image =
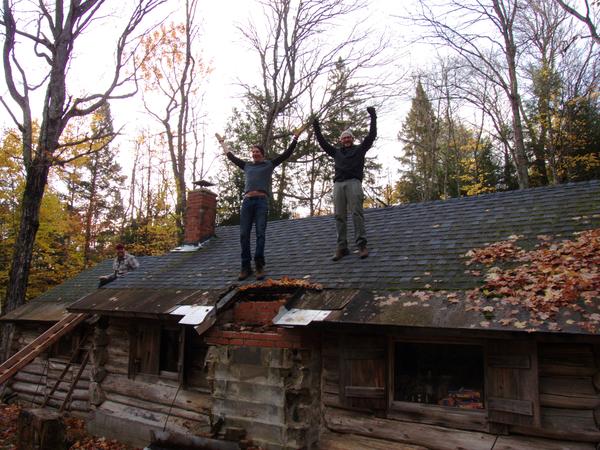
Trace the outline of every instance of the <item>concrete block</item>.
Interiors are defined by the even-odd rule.
[[[259,366],[263,366],[262,352],[262,348],[256,347],[238,347],[232,348],[231,355],[231,364],[242,364]]]

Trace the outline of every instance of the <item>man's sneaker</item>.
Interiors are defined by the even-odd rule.
[[[255,274],[256,276],[256,280],[262,280],[265,278],[264,267],[264,266],[257,264],[256,266],[256,270]]]
[[[349,251],[348,248],[338,248],[336,251],[336,252],[332,258],[332,261],[337,261],[344,257],[345,256],[349,255]]]
[[[252,274],[252,270],[249,268],[243,268],[240,273],[237,280],[242,281],[246,279]]]
[[[360,259],[364,259],[368,257],[369,253],[369,252],[366,246],[360,246],[359,249],[359,255]]]

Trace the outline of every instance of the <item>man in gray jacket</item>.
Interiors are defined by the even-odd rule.
[[[322,134],[320,124],[316,118],[313,122],[313,126],[318,143],[327,154],[334,159],[335,172],[333,197],[337,236],[337,248],[332,260],[337,261],[349,254],[347,239],[347,213],[349,209],[353,220],[356,246],[358,246],[360,259],[365,259],[368,255],[367,242],[364,222],[363,205],[364,196],[362,188],[362,181],[364,174],[365,154],[372,146],[377,135],[376,122],[376,113],[374,107],[368,107],[367,110],[370,116],[370,130],[365,139],[359,144],[354,144],[354,137],[351,131],[347,130],[341,133],[340,138],[341,146],[337,147],[332,145],[326,141]]]
[[[230,161],[244,171],[245,177],[244,197],[242,203],[240,217],[241,269],[238,280],[244,280],[252,274],[251,261],[250,234],[254,222],[256,237],[256,248],[254,257],[257,280],[262,280],[264,276],[265,258],[264,254],[268,211],[268,199],[271,193],[271,182],[273,169],[290,157],[297,143],[298,137],[303,130],[294,131],[293,140],[285,152],[270,160],[265,159],[265,153],[263,147],[259,145],[251,146],[252,162],[247,162],[234,156],[222,137],[216,133],[217,139],[221,145],[224,153]]]
[[[115,247],[117,255],[113,261],[113,274],[99,277],[99,288],[118,278],[122,277],[129,272],[135,270],[139,267],[139,263],[135,257],[126,251],[124,245],[119,242]]]

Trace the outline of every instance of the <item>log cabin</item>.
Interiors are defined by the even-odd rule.
[[[88,320],[13,377],[6,391],[22,404],[40,405],[68,355],[85,341],[91,358],[76,386],[69,408],[86,417],[89,431],[144,447],[151,441],[210,442],[213,448],[242,448],[250,443],[263,449],[561,449],[594,450],[600,443],[600,235],[600,181],[578,183],[369,210],[365,212],[371,255],[363,261],[354,253],[335,263],[330,260],[335,244],[335,225],[331,216],[269,222],[267,233],[267,281],[236,281],[240,258],[237,226],[214,227],[216,196],[204,188],[189,192],[185,244],[167,255],[141,258],[141,268],[99,290],[91,281],[104,271],[102,265],[83,273],[3,318],[15,324],[15,351],[66,312],[88,314]]]

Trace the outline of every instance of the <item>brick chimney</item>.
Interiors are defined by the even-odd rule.
[[[186,210],[185,219],[184,244],[191,245],[195,245],[214,235],[215,230],[216,208],[216,201],[217,195],[206,188],[201,188],[188,192],[187,206]]]

